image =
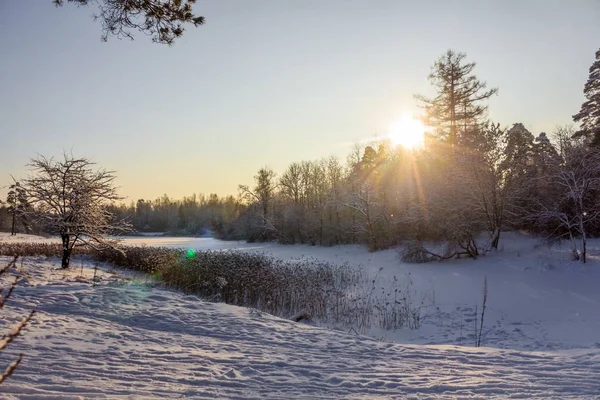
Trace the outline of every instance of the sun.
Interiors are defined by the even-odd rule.
[[[424,141],[425,126],[421,121],[407,115],[402,115],[394,121],[391,125],[387,136],[391,141],[394,146],[401,146],[408,149],[414,149],[423,147]]]

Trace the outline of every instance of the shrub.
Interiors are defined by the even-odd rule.
[[[424,263],[429,262],[436,259],[431,253],[424,248],[421,242],[417,241],[409,241],[404,248],[400,254],[402,262],[413,263]]]
[[[184,250],[161,247],[133,246],[127,246],[124,251],[109,248],[100,250],[87,249],[86,253],[91,256],[94,260],[104,262],[110,263],[116,266],[141,272],[150,274],[159,273],[165,269],[177,264],[184,257]]]
[[[0,255],[13,256],[17,256],[21,257],[26,256],[37,256],[56,257],[60,257],[62,253],[61,243],[26,243],[16,242],[12,243],[0,242]]]

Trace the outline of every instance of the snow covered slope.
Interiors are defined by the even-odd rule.
[[[29,258],[17,269],[26,278],[2,312],[9,315],[9,323],[32,307],[39,310],[31,327],[1,355],[4,362],[22,351],[26,357],[17,372],[0,389],[1,399],[76,399],[99,398],[117,399],[214,398],[386,398],[441,399],[451,398],[596,399],[600,393],[600,349],[553,352],[538,352],[444,346],[425,346],[390,344],[359,336],[286,321],[248,309],[204,302],[194,297],[150,287],[131,275],[125,281],[114,271],[101,271],[99,285],[91,286],[91,264],[84,265],[82,277],[79,266],[68,272],[58,271],[58,261]]]
[[[206,238],[161,237],[157,238],[126,238],[125,244],[218,250],[231,249],[269,253],[278,258],[289,260],[305,257],[311,257],[337,264],[347,262],[376,276],[377,295],[381,286],[388,290],[396,275],[401,290],[406,291],[406,282],[411,281],[410,289],[415,302],[424,302],[422,327],[418,330],[403,329],[395,331],[372,329],[367,332],[369,336],[398,343],[474,345],[474,324],[481,309],[483,281],[487,277],[489,291],[482,340],[484,346],[511,349],[534,350],[560,350],[586,348],[600,348],[600,239],[589,240],[589,262],[585,264],[571,260],[568,243],[551,247],[540,245],[538,238],[520,232],[502,232],[500,249],[476,260],[465,259],[419,264],[402,263],[395,249],[370,253],[364,246],[354,245],[327,247],[300,245],[281,245],[270,243],[227,242]]]

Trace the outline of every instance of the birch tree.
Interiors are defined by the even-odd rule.
[[[239,185],[239,190],[241,197],[251,204],[255,203],[260,210],[260,214],[258,227],[261,240],[269,240],[275,235],[276,231],[270,218],[271,209],[274,201],[275,193],[277,187],[276,176],[275,172],[269,168],[265,167],[260,169],[254,177],[256,184],[252,190],[246,185]],[[251,215],[249,222],[252,224],[254,218]]]

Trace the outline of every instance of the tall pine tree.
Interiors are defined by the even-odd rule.
[[[11,236],[16,234],[17,221],[20,221],[28,233],[30,229],[25,213],[29,207],[27,196],[25,189],[21,186],[19,182],[15,181],[9,188],[9,191],[7,195],[8,212],[12,219],[11,226]]]
[[[574,137],[585,137],[590,144],[595,147],[600,147],[600,48],[595,55],[595,61],[589,69],[589,77],[584,87],[584,93],[586,100],[582,105],[580,111],[573,116],[573,120],[580,124],[580,130],[575,133]]]
[[[486,90],[487,84],[479,80],[473,73],[476,63],[472,62],[465,62],[466,54],[449,50],[433,64],[429,80],[438,93],[435,98],[429,98],[419,95],[415,96],[421,103],[422,107],[427,111],[430,125],[436,129],[438,136],[452,146],[459,144],[461,136],[466,136],[466,132],[477,129],[487,110],[487,105],[481,103],[497,93],[497,88]]]

